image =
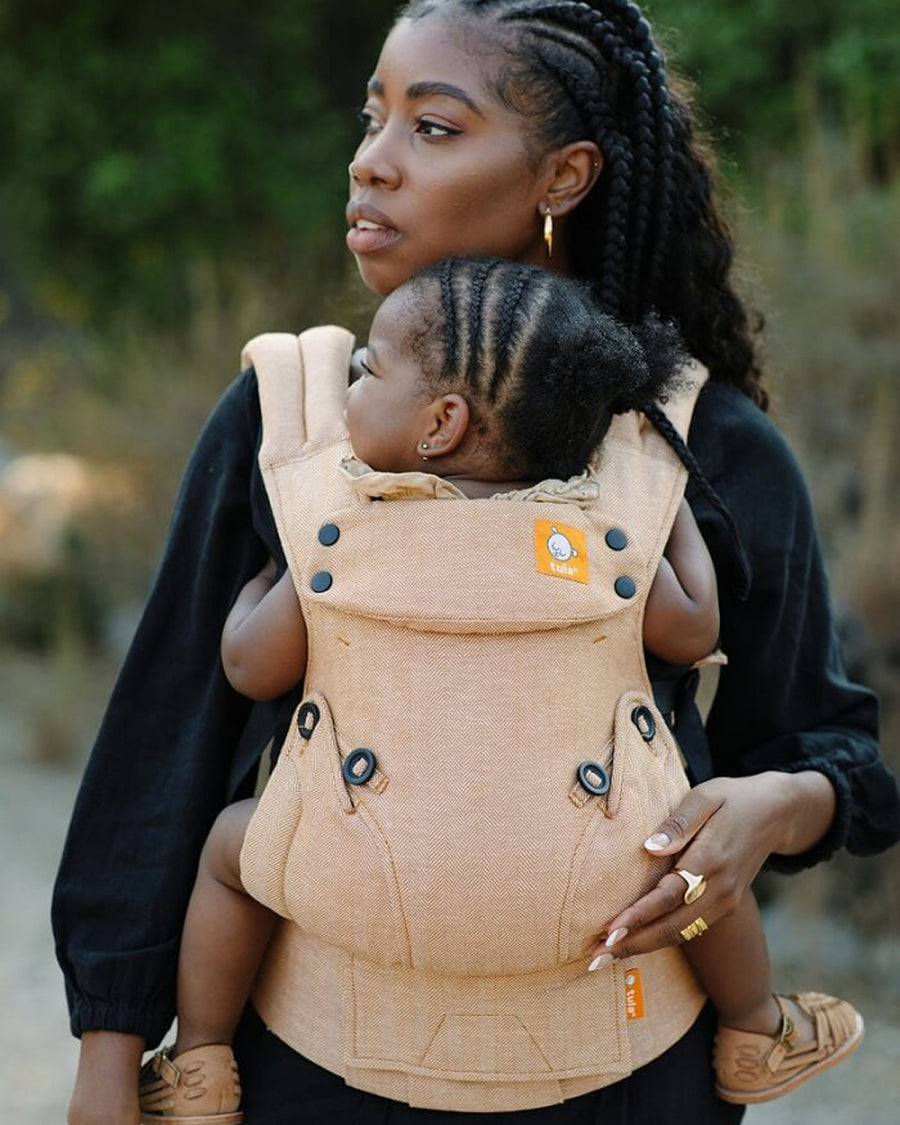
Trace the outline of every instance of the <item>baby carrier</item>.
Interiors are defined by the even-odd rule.
[[[644,605],[685,487],[686,471],[664,440],[637,412],[615,418],[590,482],[558,499],[548,488],[517,498],[420,500],[414,487],[375,497],[340,466],[351,453],[343,412],[353,337],[340,328],[259,337],[246,347],[243,362],[256,368],[263,420],[260,466],[309,634],[305,693],[245,839],[240,867],[246,889],[283,917],[254,988],[253,1002],[267,1025],[290,1046],[356,1087],[418,1106],[460,1111],[501,1111],[545,1106],[614,1082],[660,1054],[687,1031],[705,1000],[680,950],[670,948],[588,974],[588,953],[608,920],[655,885],[670,862],[647,854],[641,843],[689,788],[674,739],[654,703],[641,646]],[[685,435],[704,371],[693,369],[693,382],[664,406],[675,427]],[[424,474],[389,474],[397,484]]]

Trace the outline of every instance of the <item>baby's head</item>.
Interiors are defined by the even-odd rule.
[[[684,358],[676,331],[652,316],[632,329],[600,311],[585,286],[545,270],[500,259],[451,257],[430,267],[393,292],[380,307],[372,323],[362,377],[350,386],[347,415],[351,441],[356,455],[380,471],[428,470],[441,475],[463,475],[488,480],[566,479],[584,470],[607,430],[613,414],[656,399],[674,379]]]

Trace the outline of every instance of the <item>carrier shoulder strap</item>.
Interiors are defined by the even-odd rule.
[[[262,471],[295,459],[344,435],[346,431],[344,414],[354,336],[348,330],[335,326],[319,326],[297,336],[287,333],[269,333],[253,338],[242,350],[242,370],[252,366],[257,375],[263,431],[259,460]]]

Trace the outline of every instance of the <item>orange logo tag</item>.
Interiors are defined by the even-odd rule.
[[[628,1021],[642,1019],[644,1015],[644,1002],[640,971],[637,967],[626,970],[624,974],[626,1017]]]
[[[563,524],[539,520],[535,522],[535,539],[536,569],[540,573],[584,584],[588,584],[588,563],[585,533],[577,529]]]

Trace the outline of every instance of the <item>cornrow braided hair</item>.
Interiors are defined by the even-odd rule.
[[[715,510],[722,515],[735,548],[737,596],[745,598],[749,589],[749,572],[736,525],[677,430],[655,402],[674,386],[687,358],[676,328],[652,312],[634,327],[598,310],[589,286],[536,267],[488,257],[455,257],[424,269],[397,291],[397,299],[410,300],[414,314],[406,317],[405,343],[417,357],[430,392],[460,391],[469,403],[475,430],[488,434],[495,454],[512,475],[529,479],[568,478],[584,470],[599,447],[614,414],[640,409],[679,457]],[[468,342],[462,354],[457,346],[460,336]]]
[[[449,258],[444,260],[441,267],[440,280],[442,295],[442,308],[450,311],[450,315],[445,319],[445,367],[448,372],[455,369],[457,345],[457,331],[452,294],[453,276],[453,259]]]
[[[480,40],[495,48],[508,61],[487,76],[499,101],[522,115],[526,139],[535,161],[553,149],[578,140],[594,140],[603,156],[603,168],[595,187],[565,220],[565,236],[573,274],[590,285],[601,307],[636,324],[652,307],[676,323],[689,352],[709,368],[712,379],[735,385],[765,410],[768,402],[754,350],[753,335],[761,326],[761,318],[751,318],[729,283],[733,252],[732,236],[714,204],[712,161],[695,134],[690,108],[639,8],[629,0],[599,0],[591,4],[568,0],[412,0],[400,14],[414,20],[437,12],[479,21]]]
[[[588,286],[530,265],[482,257],[449,259],[423,270],[397,291],[398,299],[411,301],[410,315],[405,318],[405,342],[418,359],[431,392],[457,391],[466,397],[478,428],[488,433],[499,461],[515,476],[536,480],[552,477],[566,479],[584,470],[605,435],[613,415],[655,400],[677,377],[686,357],[676,330],[651,314],[632,330],[620,320],[598,310]],[[469,341],[464,353],[450,354],[450,340],[453,335]]]
[[[481,365],[482,347],[482,320],[484,309],[484,296],[490,274],[499,264],[499,260],[486,259],[473,269],[471,281],[472,289],[471,295],[468,358],[466,374],[466,381],[473,386],[477,386],[479,369]]]

